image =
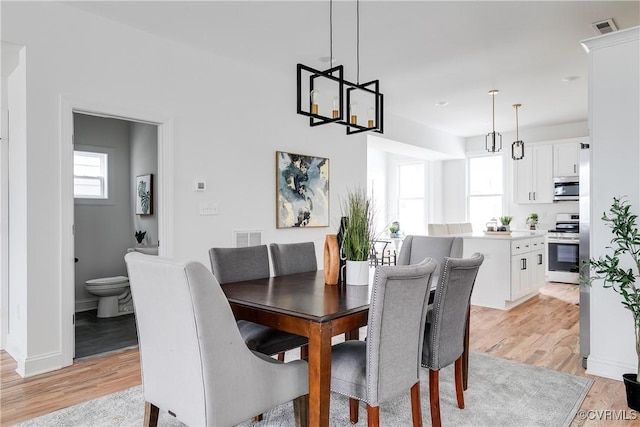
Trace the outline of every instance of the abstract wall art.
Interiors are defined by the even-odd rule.
[[[276,206],[277,228],[324,227],[329,227],[329,159],[326,158],[276,151]]]

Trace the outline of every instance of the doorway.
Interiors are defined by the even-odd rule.
[[[62,182],[68,182],[69,186],[63,186],[61,194],[63,210],[61,218],[62,297],[61,313],[63,326],[61,333],[63,367],[73,364],[75,352],[76,296],[75,233],[76,225],[74,191],[73,187],[74,169],[73,159],[75,126],[74,119],[75,114],[91,117],[125,121],[153,126],[157,137],[157,160],[155,164],[158,172],[154,176],[154,196],[156,203],[154,214],[157,224],[157,233],[154,240],[162,242],[162,246],[158,250],[159,255],[171,257],[173,253],[172,201],[173,197],[173,166],[171,161],[173,152],[172,120],[162,114],[136,111],[115,106],[100,105],[64,98],[61,102],[61,166]],[[135,244],[134,232],[129,232],[132,240],[131,246]],[[131,221],[130,231],[140,224]],[[120,260],[128,248],[124,247]],[[110,276],[111,272],[103,276],[101,271],[100,277]],[[80,310],[87,307],[80,304]],[[64,319],[72,319],[67,323]],[[130,209],[132,217],[134,211]]]
[[[137,338],[134,313],[129,288],[119,284],[107,285],[95,285],[101,289],[87,289],[86,282],[127,276],[124,255],[138,245],[158,248],[158,199],[152,197],[149,213],[142,215],[135,211],[136,192],[136,176],[148,176],[158,179],[158,126],[127,120],[74,113],[74,225],[75,273],[75,359],[102,354],[136,346]],[[105,310],[104,288],[114,286],[113,310]],[[144,237],[139,244],[135,236],[136,232],[144,233]],[[149,187],[149,195],[153,196],[153,187]],[[103,308],[98,309],[99,299]]]

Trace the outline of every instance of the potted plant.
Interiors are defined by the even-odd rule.
[[[621,296],[623,306],[631,311],[634,323],[636,340],[635,344],[638,357],[638,367],[635,373],[624,374],[623,378],[627,392],[627,403],[631,409],[640,410],[640,290],[635,280],[640,276],[640,233],[636,225],[637,215],[631,213],[629,202],[623,198],[614,197],[609,213],[605,212],[601,218],[611,230],[613,237],[611,241],[612,246],[606,247],[610,252],[596,259],[592,258],[588,261],[591,271],[595,273],[586,282],[590,285],[596,280],[602,280],[604,288],[611,289]],[[624,265],[632,264],[631,268],[625,268]]]
[[[499,219],[501,223],[504,228],[502,231],[510,231],[510,224],[513,218],[512,216],[501,216]]]
[[[142,244],[143,239],[144,240],[146,233],[146,231],[139,230],[141,231],[135,231],[135,237],[138,243],[138,244]]]
[[[389,229],[390,237],[394,238],[399,237],[398,233],[400,229],[399,222],[395,221],[389,226]]]
[[[531,213],[527,219],[526,218],[526,222],[529,226],[531,231],[532,230],[536,230],[539,218],[537,213]]]
[[[369,260],[371,252],[371,248],[374,238],[374,217],[373,204],[366,194],[366,190],[357,187],[355,190],[348,192],[346,197],[341,204],[342,215],[346,218],[346,227],[342,242],[342,249],[346,258],[346,284],[368,284],[368,276]]]

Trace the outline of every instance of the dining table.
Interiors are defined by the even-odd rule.
[[[316,271],[227,283],[221,285],[237,320],[246,320],[288,332],[308,337],[309,390],[308,405],[308,425],[314,427],[329,425],[331,367],[331,346],[333,337],[345,333],[345,340],[359,339],[359,328],[367,325],[372,279],[368,285],[325,285],[323,269]],[[468,325],[465,343],[465,360],[468,355]],[[467,376],[467,367],[465,363],[463,370],[465,381]]]
[[[236,318],[250,321],[288,332],[308,337],[309,390],[308,405],[308,426],[329,426],[332,337],[345,333],[345,339],[359,339],[359,328],[367,325],[371,286],[363,285],[326,285],[323,270],[316,271],[229,283],[221,285]]]

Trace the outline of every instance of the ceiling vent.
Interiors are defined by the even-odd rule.
[[[596,34],[601,35],[617,31],[617,28],[612,18],[610,18],[605,20],[597,22],[590,24]]]

